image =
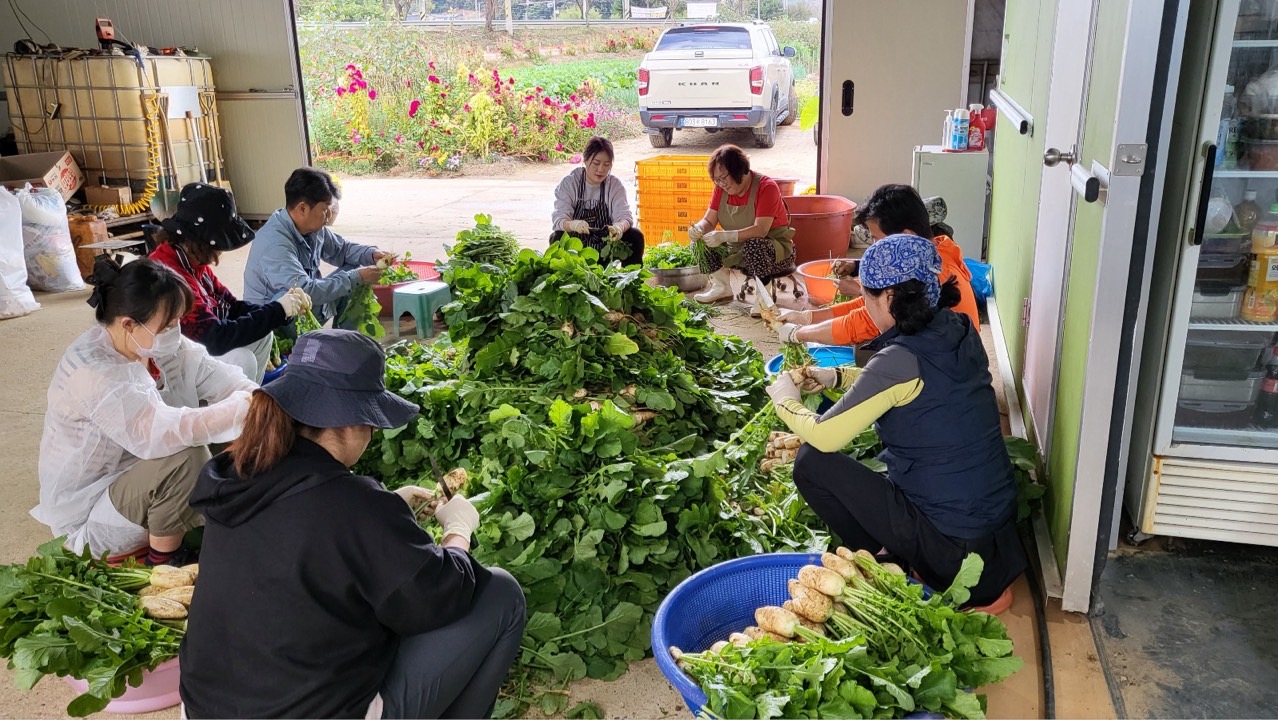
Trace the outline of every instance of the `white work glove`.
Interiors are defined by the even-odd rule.
[[[688,234],[690,241],[695,242],[703,238],[705,234],[704,230],[699,225],[694,223],[688,227]]]
[[[304,292],[297,288],[290,290],[280,297],[277,302],[283,307],[287,318],[294,318],[308,310],[310,305],[310,299]]]
[[[812,324],[812,310],[791,310],[789,311],[783,311],[780,316],[780,320],[784,323],[788,323],[798,325],[807,325]]]
[[[766,390],[775,405],[780,405],[787,399],[801,400],[801,395],[800,391],[789,372],[783,372],[778,375],[776,379]]]
[[[455,494],[452,499],[437,508],[434,516],[443,528],[443,536],[456,535],[469,542],[473,533],[480,525],[480,517],[477,511],[468,499],[459,494]]]
[[[732,230],[720,230],[718,231],[712,231],[704,234],[702,238],[708,247],[717,247],[727,243],[733,243],[738,241],[738,231]]]
[[[796,324],[785,322],[777,322],[771,324],[772,328],[777,334],[782,343],[795,343],[799,341],[795,337],[802,326]]]
[[[607,226],[606,230],[607,232],[607,238],[611,241],[619,240],[623,233],[619,226],[614,224]]]
[[[837,386],[839,381],[838,371],[834,368],[816,367],[807,366],[792,372],[792,377],[797,383],[804,394],[814,394],[823,390]],[[800,375],[794,379],[794,374]]]
[[[564,223],[564,228],[566,232],[585,235],[589,233],[589,224],[583,220],[569,220]]]
[[[393,491],[401,497],[412,510],[416,511],[417,508],[435,498],[435,493],[428,489],[418,486],[404,486]]]

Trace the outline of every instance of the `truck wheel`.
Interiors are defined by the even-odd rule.
[[[782,126],[789,126],[793,124],[797,121],[799,114],[799,103],[796,90],[793,82],[790,87],[787,108],[787,115],[785,119],[779,123]]]
[[[753,134],[756,147],[763,148],[772,148],[775,144],[777,132],[777,122],[776,117],[777,111],[776,102],[774,98],[773,104],[768,114],[766,124],[761,128],[754,128]]]
[[[662,128],[655,134],[648,134],[651,146],[655,148],[668,148],[672,145],[673,133],[673,129],[669,128]]]

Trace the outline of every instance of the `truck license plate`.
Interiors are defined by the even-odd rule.
[[[681,119],[682,127],[718,127],[718,119],[715,117],[686,117]]]

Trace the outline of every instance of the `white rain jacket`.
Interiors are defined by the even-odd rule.
[[[40,451],[40,503],[30,514],[52,529],[54,536],[68,535],[67,545],[77,553],[87,544],[95,555],[127,553],[147,543],[147,531],[122,518],[112,505],[107,491],[110,485],[137,461],[167,457],[188,448],[231,441],[239,435],[248,407],[248,393],[257,388],[238,368],[210,357],[203,346],[182,336],[178,353],[155,360],[162,377],[154,380],[143,363],[124,358],[114,348],[104,327],[96,326],[78,337],[63,355],[51,382]]]

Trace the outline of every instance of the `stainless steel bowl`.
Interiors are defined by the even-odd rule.
[[[705,274],[696,266],[671,269],[655,269],[651,271],[656,279],[656,283],[661,286],[674,287],[685,293],[702,289],[707,281]]]

